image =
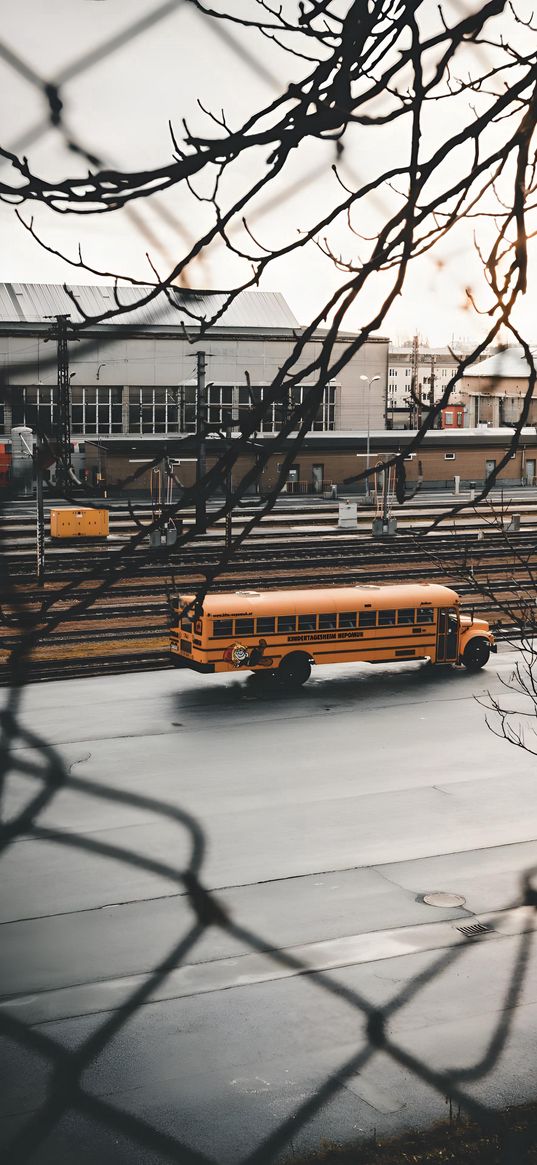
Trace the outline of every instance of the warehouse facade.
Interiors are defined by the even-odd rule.
[[[512,427],[518,422],[529,386],[530,369],[523,348],[519,346],[511,346],[478,363],[467,368],[459,384],[459,398],[465,406],[469,426]],[[531,425],[537,423],[537,394],[533,392],[526,422]]]
[[[225,310],[225,295],[172,288],[165,298],[89,329],[68,343],[71,404],[71,432],[74,440],[119,436],[180,435],[196,431],[197,352],[205,352],[209,431],[225,428],[230,412],[234,428],[239,424],[240,410],[259,403],[303,332],[281,293],[246,291]],[[54,435],[57,421],[57,369],[54,340],[47,339],[56,316],[68,313],[74,325],[83,318],[60,285],[0,284],[0,349],[6,388],[0,412],[0,431],[8,438],[13,426],[25,425]],[[386,410],[388,339],[373,336],[335,377],[327,382],[312,428],[321,432],[384,427]],[[299,404],[317,378],[307,367],[320,356],[326,332],[319,330],[306,343],[295,368],[305,375],[291,391],[290,406]],[[70,289],[83,312],[94,318],[114,307],[114,287],[82,286]],[[265,433],[277,433],[282,415],[270,405],[259,428]],[[123,304],[135,304],[149,287],[122,287],[117,291]],[[201,340],[193,317],[208,318],[221,311],[221,318]],[[351,333],[340,333],[333,349],[336,360],[356,338]]]

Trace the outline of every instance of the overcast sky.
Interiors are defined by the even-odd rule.
[[[62,87],[66,127],[73,138],[113,166],[137,170],[168,163],[173,152],[167,123],[170,119],[180,137],[182,116],[197,130],[212,132],[196,104],[196,97],[210,110],[223,110],[233,126],[309,67],[261,38],[206,19],[182,0],[0,0],[4,45],[21,60],[19,71],[5,59],[0,59],[2,93],[1,144],[27,155],[34,170],[50,178],[86,174],[88,165],[67,150],[63,135],[47,124],[47,106],[32,73],[55,82],[69,72]],[[45,242],[74,257],[80,241],[86,260],[95,267],[150,279],[146,250],[163,275],[173,264],[186,238],[195,234],[203,218],[200,208],[185,193],[174,190],[147,203],[135,203],[135,214],[123,211],[103,216],[73,218],[34,208],[35,224]],[[414,263],[404,291],[381,330],[397,341],[417,331],[434,344],[448,343],[453,336],[480,336],[484,323],[467,308],[464,290],[468,282],[479,292],[480,275],[469,226],[461,227],[433,256]],[[314,142],[291,162],[284,189],[297,185],[290,197],[280,188],[277,199],[257,214],[254,233],[266,247],[304,228],[331,198],[335,179],[330,170],[333,146]],[[96,282],[97,278],[76,270],[40,249],[17,222],[11,209],[0,204],[2,239],[1,280],[17,282]],[[283,291],[299,321],[306,323],[325,295],[342,279],[316,247],[312,246],[268,271],[263,288]],[[405,154],[400,128],[386,129],[372,141],[354,130],[345,152],[343,174],[349,182]],[[240,277],[239,265],[222,246],[189,272],[192,287],[225,289]],[[143,18],[163,9],[163,17],[117,49],[88,60],[88,54]],[[452,114],[444,102],[429,113],[425,129],[431,143],[450,130]],[[391,196],[386,190],[380,200],[365,207],[357,225],[364,234],[374,234]],[[530,292],[516,319],[532,340],[537,339],[533,310],[535,281],[530,276]],[[371,286],[370,299],[352,310],[346,325],[359,328],[385,287]],[[334,233],[333,243],[358,255],[361,245],[341,227]],[[231,11],[252,11],[251,0],[234,0]],[[425,0],[425,20],[433,20],[437,5]],[[476,3],[454,0],[459,11],[473,9]],[[507,17],[502,18],[506,37],[514,34]]]

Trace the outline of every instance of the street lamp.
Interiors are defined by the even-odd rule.
[[[373,382],[380,381],[381,377],[377,375],[371,378],[364,374],[360,374],[360,380],[367,382],[368,386],[367,403],[367,434],[366,457],[366,467],[369,471],[370,463],[370,389]],[[369,499],[370,493],[369,476],[366,477],[366,498]]]

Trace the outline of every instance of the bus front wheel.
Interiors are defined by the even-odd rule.
[[[308,679],[311,673],[311,666],[308,658],[304,653],[298,652],[287,655],[281,662],[278,669],[278,678],[285,686],[294,687],[302,686]]]
[[[474,638],[467,645],[464,651],[462,659],[463,664],[468,671],[473,672],[479,671],[488,661],[490,654],[490,646],[486,639]]]

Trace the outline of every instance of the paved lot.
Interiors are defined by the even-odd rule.
[[[421,665],[317,669],[307,687],[288,698],[245,676],[201,677],[171,672],[34,685],[23,694],[3,814],[13,820],[46,786],[58,786],[34,819],[22,817],[17,840],[2,856],[0,1018],[6,1076],[0,1095],[0,1144],[20,1136],[12,1157],[54,1165],[75,1162],[256,1161],[332,1139],[385,1132],[445,1116],[447,1084],[428,1074],[464,1069],[459,1088],[481,1103],[496,1104],[536,1096],[537,981],[531,952],[533,915],[519,904],[521,872],[537,863],[535,758],[494,738],[474,697],[499,686],[512,668],[515,656],[503,652],[477,678],[458,671],[438,673]],[[194,864],[202,883],[237,926],[198,928],[182,875]],[[371,1008],[386,1007],[389,1050],[372,1051],[365,1024]],[[436,889],[461,894],[465,905],[443,909],[424,904],[422,895]],[[80,1053],[81,1061],[53,1076],[64,1050]],[[477,923],[486,928],[477,940],[466,942],[458,927]],[[208,901],[197,896],[202,918]]]

